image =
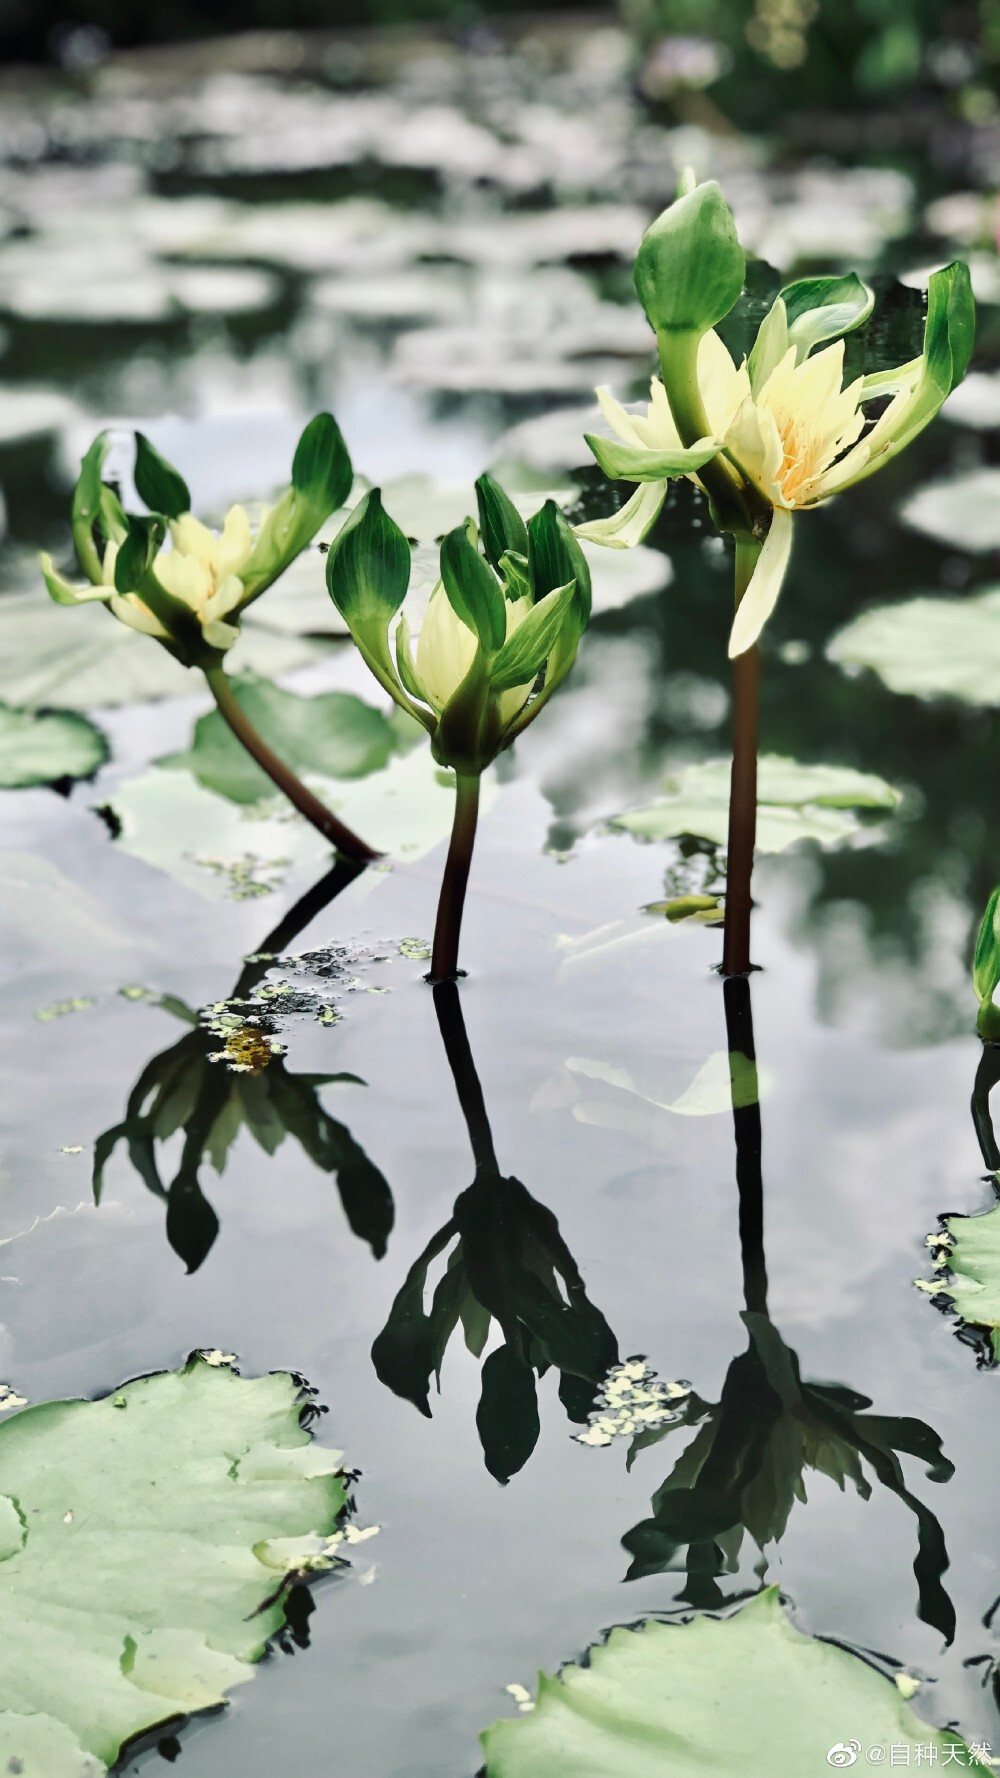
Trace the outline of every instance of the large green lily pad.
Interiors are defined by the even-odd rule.
[[[79,779],[91,776],[109,757],[108,743],[101,731],[80,714],[68,711],[35,712],[15,709],[0,702],[0,788],[21,788],[54,783],[61,779]]]
[[[899,793],[881,778],[849,767],[803,764],[793,759],[764,755],[758,765],[757,851],[777,853],[804,839],[830,844],[849,838],[861,828],[856,809],[892,810],[899,801]],[[717,760],[691,766],[665,780],[663,795],[647,807],[614,817],[611,824],[649,841],[691,835],[721,846],[727,842],[730,776],[730,761]]]
[[[100,1778],[129,1739],[173,1718],[222,1704],[230,1688],[249,1679],[271,1636],[284,1621],[281,1580],[299,1567],[332,1568],[338,1519],[347,1502],[339,1454],[316,1446],[301,1424],[301,1388],[287,1373],[246,1379],[196,1356],[183,1370],[142,1378],[101,1401],[55,1401],[27,1409],[0,1425],[0,1568],[4,1582],[0,1594],[0,1769],[34,1778]]]
[[[536,1707],[516,1721],[499,1721],[482,1736],[487,1778],[705,1778],[705,1774],[739,1771],[743,1778],[798,1778],[864,1762],[866,1748],[898,1749],[895,1764],[916,1764],[918,1746],[925,1761],[944,1765],[946,1748],[957,1749],[953,1763],[969,1766],[970,1753],[961,1737],[926,1727],[904,1700],[900,1689],[857,1654],[799,1632],[784,1611],[777,1588],[768,1588],[724,1621],[702,1616],[680,1625],[649,1621],[637,1629],[615,1628],[605,1644],[591,1649],[586,1666],[570,1665],[553,1678],[541,1674]]]
[[[972,704],[1000,704],[1000,587],[993,587],[971,597],[923,597],[866,611],[831,639],[827,652],[830,658],[846,667],[870,667],[892,691],[928,699],[947,696]]]
[[[307,697],[283,690],[266,680],[246,674],[234,682],[235,695],[246,715],[286,765],[298,774],[315,773],[326,777],[351,779],[364,776],[384,767],[400,742],[400,732],[383,713],[353,695],[336,692]],[[197,720],[191,749],[159,761],[160,766],[189,770],[199,783],[237,803],[250,804],[274,793],[273,783],[239,743],[217,709]]]

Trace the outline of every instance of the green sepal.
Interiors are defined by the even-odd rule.
[[[589,567],[582,549],[559,506],[551,498],[528,522],[530,572],[535,600],[539,602],[554,590],[565,586],[571,581],[575,583],[572,606],[579,635],[590,620],[591,604],[591,580]]]
[[[964,379],[973,348],[975,332],[975,308],[968,265],[957,260],[931,276],[928,287],[928,302],[923,351],[926,379],[940,395],[942,401]]]
[[[992,892],[984,914],[978,934],[973,963],[973,982],[976,994],[981,1003],[990,1003],[1000,980],[1000,885]]]
[[[493,571],[470,539],[465,526],[459,526],[445,536],[440,547],[441,576],[449,602],[458,617],[477,638],[481,648],[492,656],[502,647],[506,634],[506,618],[504,597]]]
[[[380,489],[373,489],[363,497],[331,544],[326,560],[326,578],[329,594],[351,630],[375,626],[386,634],[390,621],[403,602],[409,582],[411,562],[411,549],[403,532],[382,506]]]
[[[120,546],[115,563],[114,585],[116,591],[122,595],[139,592],[165,537],[165,522],[157,516],[129,517],[127,533]]]
[[[331,545],[326,558],[326,579],[329,595],[346,621],[354,641],[367,665],[395,702],[426,726],[426,713],[412,701],[391,658],[388,626],[405,599],[410,574],[411,552],[406,537],[381,504],[381,491],[376,488],[365,495],[350,515]]]
[[[717,182],[708,180],[681,196],[655,220],[644,236],[635,261],[635,288],[654,330],[684,332],[700,337],[728,314],[740,296],[746,264],[732,215]]]
[[[154,561],[165,535],[165,521],[156,515],[139,517],[129,515],[126,520],[127,533],[119,548],[115,564],[115,592],[121,596],[136,595],[169,633],[169,642],[160,642],[185,665],[203,664],[221,657],[221,652],[205,642],[199,619],[187,603],[177,598],[160,585],[153,570]]]
[[[779,295],[785,306],[790,344],[795,346],[797,362],[801,363],[816,345],[845,335],[860,326],[871,314],[874,304],[874,292],[852,272],[842,277],[820,277],[797,280],[782,289]]]
[[[293,460],[291,485],[266,516],[249,559],[239,573],[248,595],[241,603],[241,609],[266,590],[311,541],[328,517],[346,502],[353,479],[352,463],[339,428],[331,415],[323,412],[310,421],[301,435]]]
[[[114,588],[101,584],[76,585],[56,569],[50,555],[45,553],[40,556],[41,571],[50,598],[59,605],[74,606],[89,602],[106,602],[111,598]]]
[[[696,472],[720,451],[720,440],[708,439],[689,448],[680,446],[664,451],[629,445],[598,435],[585,434],[585,440],[603,471],[610,479],[643,482],[657,481]]]
[[[497,655],[490,673],[490,688],[492,693],[499,693],[532,683],[553,651],[564,622],[569,614],[575,591],[575,581],[570,581],[565,586],[555,589],[535,604]]]
[[[503,585],[504,595],[509,602],[515,602],[521,598],[533,596],[530,574],[527,531],[525,531],[525,545],[524,552],[507,551],[501,556],[498,566]]]
[[[928,287],[928,301],[922,357],[893,376],[892,372],[866,379],[863,399],[892,391],[894,382],[910,369],[915,373],[909,398],[901,403],[889,429],[883,435],[858,473],[842,484],[845,488],[863,480],[897,455],[932,421],[948,396],[965,375],[973,346],[975,327],[975,307],[968,268],[963,262],[954,262],[931,276]]]
[[[95,439],[82,459],[80,474],[73,495],[71,514],[71,527],[78,558],[83,569],[93,584],[100,584],[102,580],[102,564],[94,540],[93,531],[100,518],[103,485],[102,473],[110,442],[107,431],[102,431]]]
[[[137,493],[150,511],[174,520],[191,509],[191,499],[187,485],[181,475],[155,448],[144,434],[137,431],[135,435],[136,451],[133,477]]]
[[[490,698],[490,684],[487,658],[480,646],[467,674],[442,711],[431,742],[433,756],[442,765],[454,768],[459,775],[477,775],[485,769],[497,752],[500,736],[500,725],[495,703]]]
[[[511,551],[526,557],[528,547],[527,530],[523,520],[504,490],[489,474],[484,474],[475,482],[476,489],[481,539],[486,557],[495,570],[500,571],[501,561],[506,552]]]

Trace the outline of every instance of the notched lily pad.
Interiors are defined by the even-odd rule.
[[[80,714],[68,711],[25,711],[0,703],[0,788],[22,788],[91,777],[109,758],[108,743],[100,730]]]
[[[999,1205],[986,1213],[974,1216],[956,1215],[943,1219],[943,1233],[938,1237],[929,1237],[929,1242],[936,1247],[939,1275],[937,1280],[924,1286],[932,1294],[948,1301],[962,1323],[983,1336],[989,1357],[1000,1362],[1000,1209]]]
[[[765,756],[759,761],[757,847],[759,852],[779,852],[804,839],[814,839],[825,845],[848,839],[860,830],[857,809],[891,811],[900,801],[900,793],[881,778],[847,766],[807,765],[788,758]],[[645,840],[661,840],[689,835],[723,846],[727,840],[731,762],[721,759],[691,766],[665,780],[663,795],[647,807],[614,817],[611,824]]]
[[[707,1771],[732,1771],[735,1748],[743,1778],[796,1778],[856,1762],[864,1746],[898,1749],[896,1764],[930,1761],[963,1764],[972,1758],[962,1737],[927,1727],[914,1713],[895,1684],[854,1652],[799,1632],[783,1608],[777,1587],[764,1590],[726,1620],[701,1615],[683,1624],[647,1621],[637,1629],[615,1628],[605,1643],[590,1650],[586,1665],[565,1666],[555,1678],[541,1674],[536,1707],[516,1720],[498,1722],[483,1735],[486,1778],[664,1778],[702,1778]]]
[[[310,1570],[334,1568],[348,1481],[337,1453],[316,1446],[302,1423],[303,1399],[298,1381],[284,1373],[246,1379],[197,1355],[181,1370],[141,1378],[102,1400],[51,1402],[27,1409],[0,1425],[2,1600],[0,1604],[0,1770],[47,1778],[101,1778],[129,1740],[181,1715],[223,1705],[232,1686],[246,1682],[284,1618],[282,1581],[300,1568],[297,1551],[310,1550]]]
[[[868,667],[875,671],[891,691],[923,698],[949,697],[971,704],[991,705],[1000,702],[1000,587],[992,587],[970,598],[922,597],[866,611],[831,639],[828,657],[846,667]]]

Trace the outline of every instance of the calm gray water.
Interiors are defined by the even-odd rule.
[[[358,1468],[358,1522],[382,1527],[341,1577],[316,1587],[308,1651],[275,1653],[224,1714],[183,1730],[181,1768],[192,1778],[349,1772],[376,1778],[472,1778],[480,1730],[511,1708],[504,1689],[577,1654],[609,1626],[677,1607],[684,1567],[628,1582],[623,1536],[644,1519],[687,1434],[679,1431],[625,1468],[626,1445],[579,1446],[552,1369],[538,1383],[538,1447],[505,1487],[486,1470],[477,1426],[481,1363],[452,1335],[429,1419],[378,1380],[370,1352],[405,1276],[473,1179],[472,1151],[423,970],[400,941],[430,936],[443,849],[348,886],[285,949],[344,948],[329,990],[341,1022],[286,1021],[287,1073],[361,1076],[320,1093],[390,1186],[395,1213],[383,1258],[350,1228],[334,1182],[290,1134],[270,1158],[243,1129],[220,1178],[205,1160],[200,1183],[221,1225],[211,1252],[191,1275],[165,1237],[164,1209],[118,1147],[97,1209],[89,1192],[92,1143],[120,1118],[142,1066],[184,1034],[167,1010],[118,992],[135,983],[198,1007],[220,998],[324,865],[294,865],[271,895],[235,902],[133,856],[95,812],[154,759],[182,747],[205,700],[188,695],[97,710],[115,756],[93,785],[3,795],[3,1153],[0,1374],[32,1400],[95,1393],[209,1346],[238,1354],[243,1370],[301,1372],[327,1409],[318,1431]],[[185,471],[203,513],[280,483],[302,420],[330,404],[371,480],[430,475],[443,511],[490,461],[594,503],[601,483],[549,410],[587,406],[595,380],[637,392],[649,364],[627,293],[631,244],[683,158],[725,177],[750,245],[788,271],[815,263],[817,205],[835,257],[881,275],[890,321],[870,342],[887,359],[910,356],[920,305],[887,277],[931,259],[922,205],[941,185],[931,166],[768,171],[766,151],[645,123],[630,99],[616,38],[591,36],[522,65],[484,46],[467,61],[416,56],[380,85],[332,66],[283,76],[165,62],[102,71],[98,95],[2,99],[4,386],[24,399],[0,452],[9,528],[2,564],[10,594],[35,586],[34,551],[62,547],[75,460],[101,423],[141,423]],[[762,1088],[763,1188],[770,1317],[809,1382],[836,1383],[934,1429],[956,1471],[943,1485],[905,1456],[907,1486],[941,1523],[957,1620],[953,1644],[917,1615],[917,1518],[875,1479],[869,1501],[812,1472],[783,1537],[762,1556],[748,1536],[724,1599],[779,1581],[804,1626],[933,1677],[917,1707],[1000,1745],[980,1657],[997,1653],[985,1618],[1000,1591],[995,1534],[996,1382],[912,1281],[930,1273],[925,1237],[943,1214],[991,1202],[968,1105],[980,1052],[966,970],[970,935],[997,872],[989,716],[902,697],[825,659],[825,641],[859,609],[916,592],[988,585],[991,562],[907,529],[898,507],[925,480],[983,459],[984,435],[943,420],[892,470],[800,527],[795,564],[765,650],[762,729],[766,751],[875,771],[905,792],[899,813],[832,850],[806,844],[757,866],[752,1001]],[[462,1007],[500,1166],[551,1213],[618,1348],[717,1402],[728,1367],[746,1346],[732,1115],[665,1110],[727,1041],[716,931],[670,924],[642,907],[709,880],[714,859],[686,843],[642,845],[604,825],[683,763],[726,753],[727,567],[688,488],[672,496],[640,575],[606,590],[572,681],[501,769],[481,827],[466,926]],[[293,690],[373,690],[343,644],[326,644],[281,675]],[[525,108],[506,139],[495,126],[518,81]],[[92,1003],[54,1018],[37,1014],[74,996]],[[160,1769],[154,1745],[122,1770]],[[161,1162],[168,1181],[180,1160],[177,1137]]]

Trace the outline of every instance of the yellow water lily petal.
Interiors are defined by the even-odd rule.
[[[702,401],[713,433],[718,436],[724,435],[744,401],[750,396],[750,378],[745,361],[737,368],[722,338],[712,329],[702,337],[698,350],[697,375]]]
[[[171,521],[170,529],[175,549],[182,555],[200,562],[210,570],[214,564],[218,548],[218,538],[210,529],[188,512]]]
[[[206,604],[206,616],[215,619],[223,618],[236,608],[244,598],[246,589],[235,572],[229,575],[209,597]]]
[[[225,651],[232,647],[239,637],[239,630],[237,626],[227,624],[221,621],[210,620],[203,623],[202,630],[203,637],[210,647]]]
[[[639,447],[645,447],[650,441],[640,432],[638,422],[641,416],[629,412],[622,404],[613,397],[606,385],[601,385],[595,391],[602,415],[614,433],[622,442]]]
[[[475,657],[478,644],[476,637],[455,613],[442,584],[438,583],[431,596],[417,642],[415,662],[417,675],[433,708],[440,713],[463,681]]]
[[[730,658],[737,658],[756,642],[777,601],[790,558],[793,523],[791,511],[778,507],[773,513],[771,526],[760,553],[751,581],[738,606],[731,633],[728,652]]]
[[[110,608],[115,617],[129,628],[162,641],[168,637],[168,632],[152,612],[134,594],[120,595],[116,593],[110,597]]]
[[[211,571],[205,561],[194,554],[185,553],[179,547],[158,552],[153,565],[155,577],[163,589],[201,615],[215,585]]]
[[[221,583],[231,576],[237,575],[244,566],[250,555],[253,543],[248,515],[242,506],[236,504],[228,511],[221,536],[217,542],[213,560],[216,580]]]

